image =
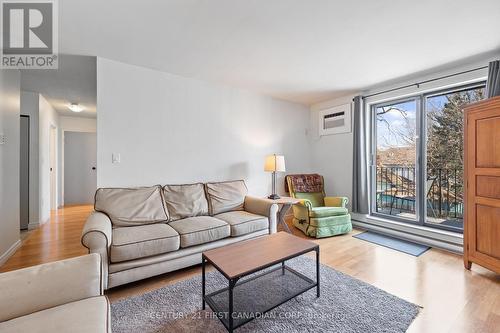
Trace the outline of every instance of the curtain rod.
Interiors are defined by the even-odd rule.
[[[486,69],[489,67],[487,66],[483,66],[481,67],[480,67],[464,71],[444,76],[427,80],[395,88],[394,88],[379,92],[368,95],[362,97],[363,99],[374,96],[386,93],[403,89],[415,86],[419,87],[421,84],[425,84],[431,82],[455,76],[472,72],[479,70]]]

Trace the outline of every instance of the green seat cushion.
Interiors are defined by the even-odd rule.
[[[300,199],[306,199],[310,201],[313,207],[317,207],[324,206],[324,194],[320,192],[314,192],[308,193],[296,192],[295,194],[295,198]]]
[[[347,208],[339,207],[314,207],[309,211],[309,216],[313,218],[318,218],[334,216],[339,216],[348,214],[348,212]]]

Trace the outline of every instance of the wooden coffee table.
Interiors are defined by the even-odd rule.
[[[261,317],[266,312],[315,287],[317,296],[320,297],[319,249],[319,245],[315,243],[284,232],[281,232],[267,236],[242,242],[203,252],[202,257],[202,309],[207,303],[229,332],[257,317]],[[312,251],[316,252],[316,281],[291,268],[284,263],[288,260]],[[206,294],[206,288],[205,267],[207,262],[213,265],[228,281],[228,287]],[[256,272],[256,274],[243,280],[243,278]]]

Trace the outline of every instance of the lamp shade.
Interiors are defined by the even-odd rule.
[[[285,167],[285,163],[284,156],[282,155],[274,155],[276,154],[267,156],[265,160],[264,171],[271,172],[284,172],[286,171]]]

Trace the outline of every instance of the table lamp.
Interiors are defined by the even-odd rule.
[[[274,154],[272,155],[267,156],[265,160],[264,171],[268,172],[272,172],[272,193],[268,198],[273,200],[281,198],[276,193],[276,172],[285,172],[285,165],[284,156],[282,155],[278,155]]]

